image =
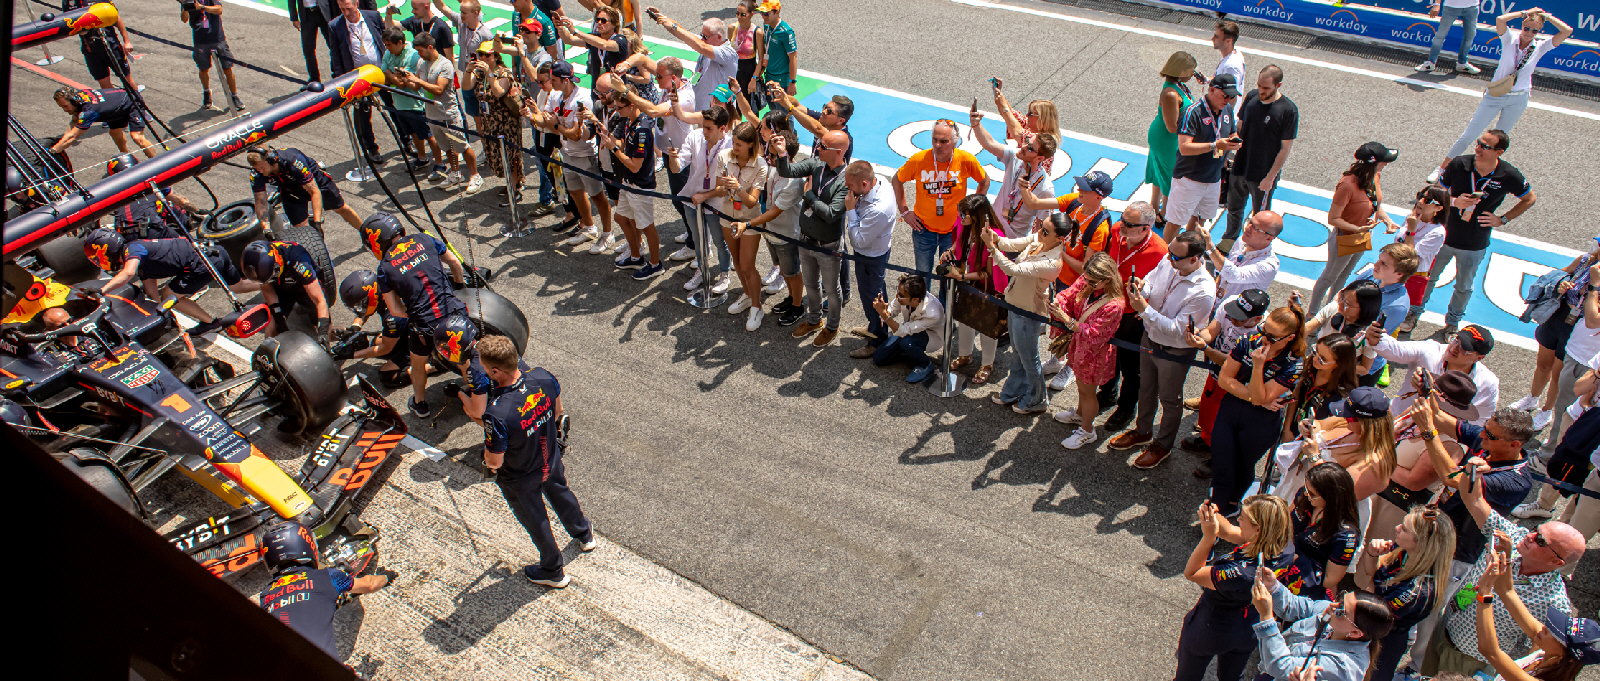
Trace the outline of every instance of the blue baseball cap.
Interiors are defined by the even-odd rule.
[[[1339,416],[1347,418],[1376,418],[1389,414],[1390,400],[1379,388],[1368,386],[1355,388],[1347,397],[1340,411]]]
[[[1600,664],[1600,625],[1594,620],[1572,616],[1557,606],[1552,606],[1546,612],[1549,625],[1549,632],[1564,644],[1571,656],[1585,666]]]
[[[1080,191],[1092,191],[1103,197],[1109,196],[1113,190],[1113,180],[1108,174],[1102,171],[1092,171],[1082,176],[1076,177],[1075,182]]]

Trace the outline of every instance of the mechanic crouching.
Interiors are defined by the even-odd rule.
[[[465,286],[465,271],[461,262],[441,241],[425,234],[407,235],[398,220],[386,213],[374,213],[362,226],[364,241],[381,262],[377,271],[379,290],[391,315],[407,319],[407,339],[413,395],[408,401],[409,413],[418,418],[428,418],[433,413],[426,400],[427,369],[435,344],[435,330],[452,315],[465,315],[467,307],[453,292]]]
[[[385,360],[378,370],[381,385],[388,388],[397,388],[408,384],[409,353],[403,340],[406,336],[408,319],[390,314],[383,302],[376,273],[370,270],[357,270],[344,277],[339,286],[339,299],[356,318],[355,322],[340,333],[341,338],[330,349],[335,360],[381,358]],[[373,339],[362,328],[373,315],[379,316],[381,328]]]
[[[333,657],[339,659],[333,629],[333,620],[341,596],[371,593],[386,586],[390,580],[387,575],[373,575],[353,577],[338,569],[318,568],[318,550],[311,531],[298,523],[286,522],[269,529],[263,538],[265,549],[264,559],[274,577],[267,589],[259,594],[260,605],[269,613]]]
[[[192,335],[200,335],[219,329],[223,324],[189,297],[213,284],[220,275],[223,284],[238,293],[251,293],[260,287],[253,282],[242,282],[239,271],[225,253],[214,247],[209,248],[203,261],[194,243],[186,239],[149,239],[128,241],[118,232],[109,228],[99,228],[92,231],[84,240],[84,253],[89,261],[104,271],[115,275],[100,289],[110,293],[125,284],[138,280],[146,297],[156,301],[164,300],[168,295],[177,297],[175,308],[200,322],[188,331]],[[169,280],[166,284],[158,283],[164,279]]]
[[[329,309],[310,254],[302,245],[293,242],[256,240],[247,245],[240,254],[240,270],[244,279],[259,284],[261,294],[271,313],[273,322],[266,331],[269,338],[288,330],[288,315],[301,305],[311,311],[315,327],[315,339],[325,344],[330,343],[331,319]]]
[[[184,238],[190,223],[190,216],[201,216],[206,214],[185,197],[166,187],[159,196],[154,193],[144,193],[118,207],[112,214],[115,228],[128,240],[174,238]],[[138,165],[137,157],[130,154],[122,154],[107,162],[106,178]]]

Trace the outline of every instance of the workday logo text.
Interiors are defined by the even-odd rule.
[[[1339,30],[1347,32],[1355,32],[1364,35],[1368,32],[1368,26],[1359,20],[1358,16],[1352,11],[1345,9],[1340,9],[1325,17],[1316,17],[1313,22],[1320,27]]]
[[[1260,0],[1254,5],[1245,5],[1240,7],[1241,13],[1250,15],[1287,21],[1292,20],[1294,13],[1285,9],[1280,0]]]

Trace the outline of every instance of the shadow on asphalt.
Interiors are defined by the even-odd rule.
[[[518,571],[497,562],[464,588],[454,599],[455,610],[444,618],[436,618],[422,632],[423,639],[445,654],[456,654],[469,649],[524,606],[542,597],[549,589],[528,583]]]

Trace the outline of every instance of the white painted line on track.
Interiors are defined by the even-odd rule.
[[[1448,92],[1477,99],[1482,98],[1482,91],[1441,83],[1421,80],[1410,77],[1313,59],[1296,55],[1253,48],[1239,47],[1239,51],[1245,54],[1256,55],[1275,61],[1293,63],[1385,80],[1405,85]],[[1168,40],[1210,49],[1211,45],[1209,39],[1170,33],[1042,10],[979,0],[948,0],[952,3],[980,8],[1002,10]],[[1600,122],[1600,114],[1532,101],[1527,105],[1531,108]]]

